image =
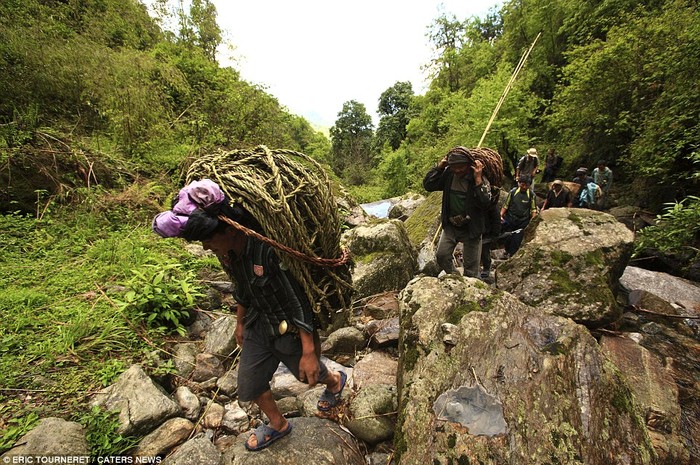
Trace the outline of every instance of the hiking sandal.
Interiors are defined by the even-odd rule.
[[[282,438],[290,433],[292,429],[292,425],[289,421],[286,429],[282,431],[278,431],[264,424],[253,430],[252,434],[246,439],[245,446],[248,451],[257,451],[267,447],[277,440]],[[254,447],[249,446],[248,441],[253,434],[256,438],[256,446]]]
[[[323,392],[319,399],[317,404],[317,408],[319,411],[326,412],[337,406],[341,399],[342,393],[346,384],[347,380],[347,376],[345,372],[339,371],[341,377],[340,384],[341,388],[337,393],[333,393],[326,388]]]

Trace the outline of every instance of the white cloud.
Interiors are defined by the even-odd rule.
[[[419,0],[415,3],[398,0],[357,0],[350,2],[311,0],[284,1],[274,0],[213,0],[218,12],[218,22],[228,42],[235,46],[234,52],[222,51],[219,60],[222,66],[231,65],[240,71],[243,79],[262,86],[293,113],[306,117],[310,122],[328,127],[333,124],[345,101],[356,100],[364,104],[376,122],[376,106],[381,93],[398,81],[411,81],[415,92],[422,93],[425,85],[421,67],[429,62],[431,50],[426,34],[428,26],[443,12],[455,15],[460,21],[472,16],[483,17],[492,6],[501,5],[497,0]]]

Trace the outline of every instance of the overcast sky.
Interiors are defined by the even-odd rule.
[[[212,0],[217,9],[219,25],[224,32],[224,39],[235,46],[235,50],[221,50],[219,61],[222,66],[230,65],[239,70],[244,80],[263,86],[294,114],[303,116],[316,125],[329,127],[333,125],[345,101],[354,100],[363,103],[376,124],[376,111],[381,93],[399,81],[411,81],[416,94],[424,94],[425,82],[421,67],[429,62],[432,54],[427,36],[428,27],[441,13],[454,14],[460,21],[475,16],[484,17],[492,6],[501,6],[502,0],[417,0],[413,3],[402,0],[357,0],[353,1],[321,0]]]

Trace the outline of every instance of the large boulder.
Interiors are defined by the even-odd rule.
[[[117,382],[96,395],[93,401],[93,405],[97,405],[109,410],[118,410],[120,426],[118,432],[123,435],[148,433],[168,419],[181,413],[178,403],[171,397],[147,375],[139,365],[133,365],[120,376]]]
[[[510,260],[496,268],[496,283],[498,287],[515,295],[525,303],[545,312],[570,318],[593,328],[618,320],[622,312],[615,299],[619,280],[631,255],[634,237],[633,233],[609,214],[586,209],[553,208],[543,211],[536,227],[529,228],[531,237]]]
[[[33,463],[25,461],[37,456],[86,456],[90,455],[89,447],[86,438],[86,433],[80,424],[53,417],[49,417],[42,420],[30,431],[19,439],[12,448],[0,457],[0,463]]]
[[[404,224],[398,220],[377,220],[352,229],[343,235],[343,240],[350,251],[355,265],[352,275],[352,279],[355,290],[355,299],[366,297],[386,291],[402,289],[413,276],[416,270],[416,254],[409,240]]]
[[[337,424],[329,420],[314,418],[295,418],[289,420],[293,427],[291,433],[263,450],[252,452],[246,450],[244,444],[251,432],[241,433],[234,444],[224,452],[222,463],[226,465],[261,465],[284,464],[325,465],[366,465],[363,456],[354,437],[343,429]]]
[[[437,276],[440,270],[435,257],[436,247],[437,241],[441,226],[440,221],[442,192],[431,192],[426,198],[413,212],[405,222],[405,225],[412,245],[417,251],[417,258],[418,272],[433,276]]]
[[[602,336],[601,345],[604,352],[623,373],[631,388],[636,400],[641,408],[651,440],[659,458],[657,464],[669,464],[688,463],[690,455],[684,444],[681,435],[681,412],[678,388],[669,369],[663,365],[660,358],[628,337],[618,337]]]
[[[401,326],[399,388],[399,419],[395,442],[400,464],[433,463],[584,463],[590,465],[606,465],[611,463],[652,464],[655,454],[634,398],[620,371],[603,356],[596,342],[587,329],[569,319],[547,314],[524,304],[511,295],[494,289],[475,279],[455,276],[441,278],[423,277],[412,281],[401,293]],[[444,327],[453,328],[449,339],[444,339]]]

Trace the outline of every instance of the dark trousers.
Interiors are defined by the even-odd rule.
[[[502,226],[502,232],[508,232],[515,231],[519,229],[523,229],[520,232],[512,234],[505,238],[505,251],[509,256],[513,256],[521,246],[524,235],[524,228],[529,224],[530,218],[517,220],[510,220],[506,219]]]

